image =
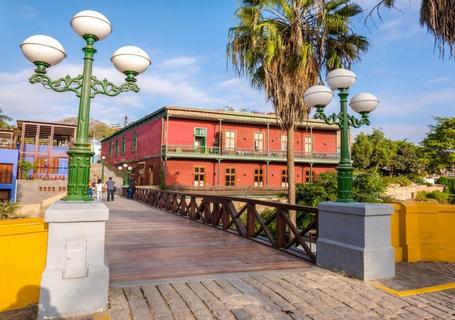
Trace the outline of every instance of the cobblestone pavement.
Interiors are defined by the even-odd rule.
[[[392,289],[399,290],[404,290],[420,288],[449,283],[450,282],[455,282],[455,263],[447,263],[420,262],[416,263],[396,263],[396,277],[393,279],[381,281],[382,284]]]
[[[199,277],[176,279],[170,282],[151,281],[140,286],[123,288],[111,288],[110,295],[111,315],[114,320],[137,319],[235,319],[241,320],[254,319],[381,319],[455,319],[455,290],[451,290],[407,297],[397,297],[375,288],[373,284],[347,278],[337,274],[315,267],[280,271],[267,271]]]

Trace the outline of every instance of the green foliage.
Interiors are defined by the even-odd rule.
[[[445,191],[443,192],[436,190],[431,192],[421,191],[418,192],[415,198],[415,200],[420,201],[428,201],[429,199],[433,199],[442,204],[446,204],[454,201],[453,196],[453,195]]]
[[[309,182],[305,184],[296,184],[296,202],[299,204],[306,205],[314,207],[318,205],[321,201],[335,201],[337,197],[337,179],[336,172],[330,172],[326,173],[320,174],[314,182]]]
[[[8,122],[12,120],[12,118],[3,113],[1,107],[0,109],[0,129],[7,129],[11,128],[11,126]]]
[[[1,202],[0,200],[0,220],[5,219],[13,219],[26,217],[23,215],[17,214],[16,212],[18,209],[18,204],[16,203],[5,201],[7,202]]]
[[[452,194],[455,194],[455,178],[445,177],[440,177],[438,180],[438,184],[441,184],[445,186],[446,187],[446,191]]]
[[[33,169],[33,164],[29,162],[22,159],[19,164],[19,165],[21,169],[22,177],[23,179],[27,179],[28,178],[28,174],[29,170]]]
[[[358,135],[352,147],[352,155],[353,165],[356,169],[363,170],[369,170],[371,169],[378,170],[385,175],[419,175],[423,168],[423,164],[418,155],[420,151],[418,147],[411,143],[405,140],[393,141],[385,137],[385,135],[381,130],[375,129],[369,135],[362,133]]]
[[[315,207],[322,201],[335,201],[337,198],[337,176],[336,172],[329,172],[319,175],[315,181],[304,184],[298,184],[296,187],[296,196],[298,204],[307,205]],[[353,197],[355,201],[375,203],[384,201],[387,182],[383,180],[380,174],[375,171],[370,171],[366,172],[358,173],[354,176],[353,185]]]
[[[360,173],[354,177],[353,186],[353,197],[355,201],[362,202],[374,203],[383,202],[383,198],[385,194],[387,183],[384,181],[379,173],[375,171],[370,171],[368,172]]]
[[[438,173],[447,169],[452,169],[455,165],[455,117],[435,117],[436,122],[434,125],[430,125],[430,130],[425,139],[421,142],[424,148],[423,155],[427,161],[427,164],[430,172]]]

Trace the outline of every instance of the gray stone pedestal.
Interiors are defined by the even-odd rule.
[[[109,216],[109,210],[105,204],[100,201],[86,202],[76,202],[58,201],[45,212],[45,219],[49,227],[47,257],[45,270],[42,275],[38,319],[48,319],[90,314],[107,309],[109,281],[109,271],[105,258],[105,224]]]
[[[390,219],[393,209],[390,205],[380,204],[324,202],[318,205],[319,215],[319,231],[317,243],[317,265],[324,268],[345,273],[350,276],[363,280],[371,280],[395,277],[395,259],[394,250],[391,244],[391,223]]]

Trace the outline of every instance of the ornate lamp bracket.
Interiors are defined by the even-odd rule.
[[[59,79],[55,80],[50,79],[46,74],[37,72],[30,77],[29,80],[31,84],[41,83],[44,88],[59,92],[65,92],[70,91],[76,93],[77,98],[81,96],[83,74],[73,78],[69,75]],[[90,98],[94,98],[97,94],[101,94],[113,97],[118,95],[123,92],[139,92],[139,88],[135,81],[127,81],[118,87],[106,79],[102,80],[98,80],[95,76],[92,76],[91,81],[91,88]]]

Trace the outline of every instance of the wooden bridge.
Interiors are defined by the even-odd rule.
[[[140,188],[136,194],[136,201],[119,198],[110,205],[111,209],[110,219],[107,228],[107,250],[112,283],[122,283],[209,274],[309,267],[307,260],[314,260],[314,253],[316,229],[316,208],[290,205],[276,202],[230,197],[196,195]],[[302,229],[294,227],[288,215],[291,209],[297,210],[298,223],[306,226]],[[290,240],[289,233],[297,236]]]
[[[190,195],[176,192],[142,189],[137,192],[136,201],[119,198],[107,203],[110,208],[110,218],[106,229],[107,255],[109,263],[111,288],[109,293],[110,311],[113,320],[152,319],[331,319],[455,319],[455,290],[445,293],[430,293],[417,300],[411,297],[397,297],[376,288],[371,284],[349,278],[315,267],[312,261],[315,256],[315,242],[317,235],[317,211],[311,208],[239,198],[204,195]],[[290,216],[293,210],[297,213],[297,225],[292,224]]]

